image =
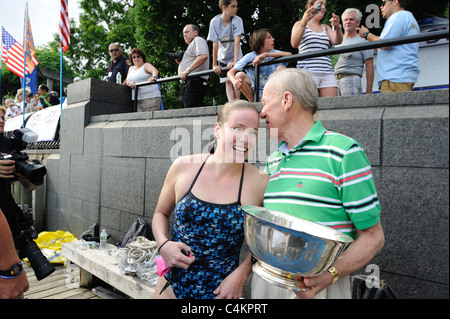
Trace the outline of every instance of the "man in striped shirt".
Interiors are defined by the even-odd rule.
[[[266,172],[271,176],[264,197],[264,206],[269,209],[280,211],[342,231],[355,239],[333,266],[335,271],[328,271],[318,276],[303,279],[308,291],[295,293],[301,298],[351,298],[349,275],[363,267],[380,251],[384,244],[384,234],[380,221],[380,207],[372,175],[371,166],[360,144],[352,138],[325,129],[319,121],[315,122],[313,118],[318,106],[317,87],[308,72],[296,69],[287,69],[275,73],[270,77],[263,91],[261,118],[265,120],[270,137],[282,140],[278,151],[271,155],[266,164]]]

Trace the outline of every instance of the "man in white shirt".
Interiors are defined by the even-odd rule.
[[[182,93],[182,108],[204,106],[203,99],[206,92],[208,76],[204,76],[187,79],[187,75],[192,72],[197,72],[207,70],[209,69],[209,49],[206,40],[199,36],[199,30],[197,26],[188,23],[183,30],[183,37],[188,47],[185,51],[181,62],[179,62],[178,73],[183,84]]]

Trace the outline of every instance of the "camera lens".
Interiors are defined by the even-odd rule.
[[[45,278],[49,275],[55,271],[55,269],[53,265],[49,263],[47,259],[43,254],[35,242],[31,240],[26,240],[24,244],[20,250],[23,256],[27,257],[35,273],[37,279],[40,280]]]
[[[45,166],[39,164],[35,164],[31,162],[25,161],[19,161],[17,162],[16,163],[16,170],[27,178],[35,185],[41,185],[43,182],[43,178],[46,174],[46,170]]]

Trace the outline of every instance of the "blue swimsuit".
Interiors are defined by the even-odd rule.
[[[187,270],[173,267],[167,275],[169,280],[172,280],[172,286],[175,296],[180,299],[194,298],[199,299],[212,299],[217,296],[212,292],[218,287],[222,280],[238,267],[240,250],[244,240],[244,221],[240,201],[244,169],[243,165],[239,189],[238,201],[230,204],[220,204],[210,203],[197,198],[191,191],[206,161],[205,159],[186,194],[178,203],[175,209],[175,222],[172,240],[182,242],[191,247],[195,260]]]

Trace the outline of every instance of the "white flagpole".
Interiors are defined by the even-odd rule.
[[[24,20],[24,28],[23,45],[24,65],[23,73],[22,86],[22,94],[23,98],[22,105],[22,112],[23,122],[22,126],[24,129],[25,125],[25,96],[26,76],[26,27],[25,18],[28,14],[28,2],[27,0],[26,4]]]

